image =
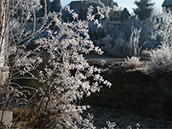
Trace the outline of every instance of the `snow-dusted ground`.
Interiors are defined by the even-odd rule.
[[[87,111],[90,113],[94,115],[94,123],[97,128],[100,129],[100,127],[105,127],[106,125],[106,121],[116,122],[116,129],[126,129],[129,125],[133,127],[133,129],[137,128],[136,127],[136,124],[139,123],[140,125],[140,129],[172,129],[172,118],[164,116],[158,117],[154,118],[156,117],[144,116],[132,113],[128,111],[121,111],[113,109],[106,108],[100,107],[92,107]]]

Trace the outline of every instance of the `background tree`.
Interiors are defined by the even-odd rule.
[[[130,16],[131,16],[128,10],[126,9],[128,8],[124,8],[122,12],[121,11],[121,16],[120,17],[121,21],[127,20],[129,17]]]
[[[142,0],[138,1],[135,1],[135,3],[137,7],[136,9],[133,9],[136,16],[137,14],[140,19],[141,20],[145,20],[145,19],[150,17],[151,16],[154,9],[153,7],[154,5],[155,4],[150,1],[152,0]]]

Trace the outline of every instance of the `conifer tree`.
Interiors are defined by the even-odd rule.
[[[150,17],[154,9],[153,5],[154,7],[154,3],[151,2],[151,0],[142,0],[138,1],[135,1],[135,3],[137,6],[137,8],[135,9],[133,9],[136,16],[137,14],[140,19],[141,20],[145,20],[145,19]]]
[[[121,16],[120,17],[121,21],[124,21],[128,19],[129,17],[130,16],[131,16],[128,10],[126,9],[128,8],[124,8],[122,12],[121,11]]]

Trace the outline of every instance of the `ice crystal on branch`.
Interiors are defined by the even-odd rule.
[[[90,66],[83,54],[87,54],[93,51],[97,52],[99,55],[103,53],[99,47],[95,47],[88,34],[89,28],[89,21],[93,21],[97,27],[102,27],[99,22],[92,14],[93,7],[89,7],[87,16],[88,20],[82,20],[78,19],[78,15],[67,5],[66,9],[73,17],[74,21],[70,22],[66,22],[62,21],[60,15],[56,13],[51,13],[47,16],[46,7],[46,0],[44,0],[45,4],[45,13],[41,25],[37,22],[35,8],[38,5],[33,1],[29,2],[23,1],[17,1],[17,3],[12,3],[11,10],[9,16],[9,22],[11,18],[15,18],[19,24],[19,30],[15,33],[12,32],[14,28],[10,28],[10,53],[10,75],[7,83],[7,87],[2,89],[4,98],[2,101],[2,110],[5,111],[9,107],[13,109],[13,107],[23,107],[28,108],[33,112],[30,117],[26,120],[21,121],[22,112],[16,117],[12,126],[15,127],[19,126],[21,122],[26,123],[26,128],[68,128],[72,129],[81,128],[94,128],[91,118],[83,118],[81,115],[88,106],[79,106],[75,103],[85,96],[89,96],[93,93],[100,90],[100,88],[104,85],[110,86],[111,84],[100,75],[101,70],[94,66]],[[21,84],[25,81],[28,82],[33,79],[35,83],[31,83],[33,85],[28,85],[29,83]],[[100,15],[103,19],[103,14]],[[53,27],[53,29],[49,29]]]

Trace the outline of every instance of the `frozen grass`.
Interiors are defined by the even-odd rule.
[[[127,57],[127,59],[125,59],[124,64],[124,66],[132,69],[136,69],[141,66],[142,62],[140,61],[140,57],[138,57],[132,56],[134,57],[129,58],[131,57]]]

